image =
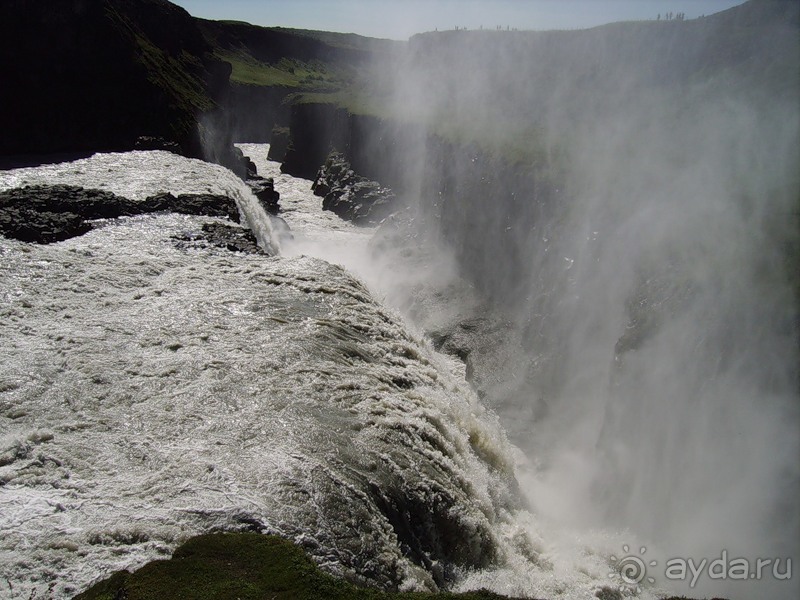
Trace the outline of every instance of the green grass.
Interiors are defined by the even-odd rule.
[[[119,572],[77,596],[75,600],[182,600],[309,600],[323,598],[333,600],[421,600],[429,598],[460,600],[498,600],[504,597],[487,592],[461,594],[391,593],[369,588],[361,588],[322,572],[299,547],[281,538],[251,533],[223,533],[198,536],[189,540],[177,549],[170,560],[153,561],[133,573]]]
[[[257,60],[248,54],[222,50],[216,50],[215,56],[232,64],[231,82],[250,85],[266,86],[300,87],[300,80],[295,74],[272,66]]]
[[[349,80],[352,76],[350,70],[345,66],[317,61],[304,62],[296,59],[284,58],[273,64],[261,62],[244,50],[240,51],[217,49],[215,55],[219,58],[228,62],[232,65],[231,81],[240,84],[260,86],[276,86],[301,90],[336,90],[349,85]]]
[[[138,59],[147,69],[151,82],[159,86],[166,92],[172,94],[183,109],[204,111],[213,108],[213,103],[204,90],[201,81],[189,74],[191,68],[198,69],[203,68],[197,58],[190,55],[184,51],[178,58],[169,57],[163,50],[156,47],[146,38],[136,33],[135,40],[140,51]]]
[[[392,116],[382,101],[366,89],[353,86],[328,92],[302,92],[291,97],[290,102],[297,104],[307,104],[320,103],[331,104],[347,110],[352,114],[363,115],[369,115],[381,118],[388,118]]]
[[[149,80],[174,98],[182,109],[203,111],[213,108],[214,102],[208,97],[201,79],[195,74],[202,71],[203,66],[199,58],[184,51],[177,57],[171,56],[162,49],[157,47],[139,31],[135,24],[131,22],[111,5],[106,10],[108,16],[122,32],[127,32],[137,49],[136,59],[147,71]]]
[[[277,26],[273,27],[265,27],[252,24],[244,21],[230,20],[220,20],[216,22],[250,31],[259,30],[266,32],[276,32],[316,40],[334,48],[371,52],[389,52],[401,48],[404,42],[392,40],[368,37],[352,33],[331,32],[327,31],[301,29]]]

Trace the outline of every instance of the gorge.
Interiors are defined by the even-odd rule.
[[[0,373],[0,475],[3,509],[0,560],[7,595],[70,597],[112,572],[168,555],[189,536],[210,531],[253,531],[280,535],[298,543],[325,570],[363,585],[395,590],[479,590],[532,598],[795,597],[800,518],[798,514],[800,263],[800,13],[796,2],[756,0],[699,20],[615,24],[570,32],[441,31],[417,35],[406,43],[193,19],[165,1],[107,2],[101,12],[129,25],[141,59],[129,72],[159,118],[114,130],[125,107],[105,98],[104,141],[12,116],[33,114],[22,96],[14,102],[1,154],[18,154],[0,174],[0,191],[47,183],[105,190],[135,203],[158,194],[210,194],[231,198],[266,254],[239,252],[209,242],[203,231],[211,224],[232,226],[223,216],[166,212],[92,220],[84,234],[43,246],[2,237],[4,364]],[[391,209],[357,226],[326,210],[310,185],[332,152],[349,181],[391,188]],[[287,232],[269,216],[241,179],[247,177],[243,155],[274,182]],[[148,14],[165,10],[186,34],[163,41]],[[726,555],[725,576],[679,574],[681,564],[708,564]],[[141,135],[181,145],[182,157],[162,150],[132,151]],[[39,97],[34,113],[48,114],[47,94],[17,73],[18,85]],[[40,160],[30,154],[97,152],[91,158]],[[154,72],[175,78],[150,91]],[[770,558],[762,577],[749,567]],[[94,86],[64,77],[65,88]],[[2,10],[28,10],[23,2],[10,2]],[[637,577],[625,570],[632,562],[645,568]],[[66,112],[97,114],[89,104]],[[113,71],[128,50],[118,47]]]

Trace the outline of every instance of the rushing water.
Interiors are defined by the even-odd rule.
[[[279,236],[274,235],[269,217],[257,199],[236,175],[223,167],[196,160],[188,160],[168,152],[156,151],[152,152],[139,152],[96,154],[90,158],[29,168],[22,168],[0,173],[0,189],[22,186],[35,183],[80,185],[109,191],[133,200],[143,200],[148,196],[167,191],[175,193],[204,193],[225,195],[235,200],[242,215],[263,249],[271,253],[281,252]]]
[[[162,214],[107,220],[86,235],[43,247],[0,238],[0,483],[0,596],[28,598],[32,593],[66,597],[116,570],[168,555],[181,540],[202,531],[254,529],[282,534],[302,544],[328,571],[408,589],[432,588],[446,580],[456,589],[488,587],[502,593],[551,598],[589,598],[610,579],[622,537],[601,533],[588,539],[555,532],[524,509],[515,478],[525,463],[464,380],[464,365],[438,354],[393,311],[374,299],[376,294],[338,264],[365,266],[370,229],[358,229],[321,210],[306,181],[277,175],[276,187],[295,238],[277,257],[243,255],[216,248],[189,248],[175,244],[174,236],[195,232],[211,218]],[[0,189],[32,183],[70,183],[106,189],[134,199],[164,191],[224,193],[236,198],[249,221],[256,218],[245,186],[222,168],[158,151],[100,155],[79,161],[0,173]],[[275,174],[276,165],[263,162],[264,147],[248,147],[266,175]],[[275,246],[266,227],[259,233],[262,244]]]

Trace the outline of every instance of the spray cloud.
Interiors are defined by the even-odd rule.
[[[415,36],[400,64],[381,68],[391,118],[417,131],[400,155],[407,157],[403,190],[416,209],[414,227],[427,229],[423,239],[441,241],[483,299],[516,324],[505,351],[511,366],[485,396],[537,469],[528,489],[535,510],[572,527],[627,529],[661,558],[730,556],[800,558],[797,506],[800,421],[798,397],[798,173],[798,10],[792,3],[761,0],[697,21],[618,24],[576,32],[446,31]],[[691,593],[746,597],[752,593],[792,598],[797,581],[744,582],[702,578]]]

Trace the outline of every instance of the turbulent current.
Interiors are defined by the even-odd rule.
[[[218,248],[180,245],[175,240],[214,218],[159,214],[99,221],[88,234],[50,245],[33,245],[0,237],[0,596],[27,598],[34,594],[68,597],[113,572],[165,556],[190,535],[212,530],[254,530],[281,534],[301,544],[327,571],[405,589],[480,588],[534,597],[589,598],[615,574],[613,553],[622,538],[600,533],[590,539],[553,534],[526,509],[516,482],[523,460],[464,380],[464,364],[439,354],[392,309],[378,301],[383,291],[355,277],[366,261],[370,229],[358,229],[323,211],[308,182],[282,175],[264,159],[266,146],[246,146],[264,175],[275,175],[286,219],[295,234],[274,257],[241,254]],[[162,152],[101,154],[75,162],[0,172],[0,189],[35,183],[67,183],[105,189],[136,200],[158,192],[211,192],[233,196],[264,246],[279,247],[248,189],[224,168]]]

